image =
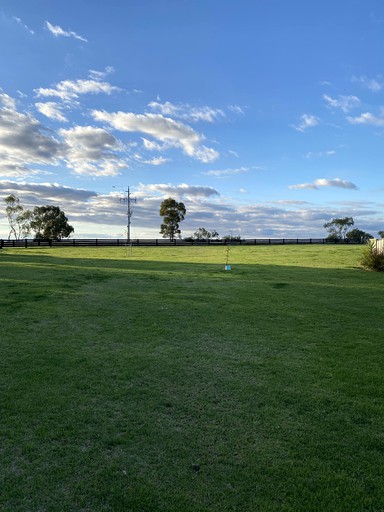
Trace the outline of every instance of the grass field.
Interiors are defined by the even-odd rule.
[[[4,249],[0,251],[0,414],[0,511],[15,512],[139,511],[168,512],[318,512],[384,512],[384,368],[383,304],[384,274],[359,270],[360,246],[322,246],[232,247],[228,258],[233,270],[225,271],[226,247],[133,248],[132,252],[123,248]]]

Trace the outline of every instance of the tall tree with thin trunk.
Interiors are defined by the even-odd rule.
[[[328,239],[344,239],[349,228],[354,225],[354,221],[352,217],[346,217],[344,218],[335,218],[328,222],[324,224],[324,228],[326,228],[329,233]]]
[[[186,209],[184,203],[178,202],[172,198],[167,198],[161,203],[160,210],[160,214],[163,218],[163,222],[161,225],[160,233],[162,234],[163,238],[169,238],[172,242],[176,236],[180,236],[181,232],[179,226],[180,222],[184,220],[186,213]]]
[[[31,230],[31,225],[30,225],[32,214],[31,210],[25,210],[21,203],[19,198],[16,195],[12,194],[4,198],[4,202],[7,204],[5,210],[9,225],[10,229],[8,238],[10,239],[13,235],[15,239],[26,238],[30,234]]]

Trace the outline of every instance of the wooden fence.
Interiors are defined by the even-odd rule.
[[[0,248],[25,247],[23,248],[36,247],[118,247],[131,246],[146,247],[153,246],[163,247],[176,246],[206,246],[239,245],[243,246],[258,245],[283,245],[306,244],[358,244],[363,243],[359,240],[332,240],[325,238],[311,238],[299,239],[301,238],[277,239],[272,238],[266,239],[238,239],[230,240],[226,239],[212,240],[208,240],[176,239],[172,241],[168,239],[131,239],[128,243],[127,239],[97,238],[99,239],[72,239],[67,239],[60,240],[10,239],[0,239]]]

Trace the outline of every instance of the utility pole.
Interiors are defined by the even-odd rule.
[[[127,244],[128,246],[131,242],[130,231],[131,221],[132,211],[131,204],[132,202],[136,203],[136,198],[132,198],[131,196],[129,186],[126,191],[126,197],[120,199],[121,204],[122,203],[126,203],[127,205]]]

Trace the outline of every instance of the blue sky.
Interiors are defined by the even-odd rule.
[[[384,3],[380,0],[325,0],[321,2],[274,0],[75,0],[1,0],[0,5],[0,198],[14,192],[26,207],[48,204],[61,206],[75,230],[75,237],[125,237],[127,220],[125,206],[119,200],[128,188],[136,199],[132,219],[132,237],[159,237],[161,200],[170,196],[184,202],[188,212],[181,228],[185,237],[200,227],[247,237],[297,238],[325,236],[324,223],[335,217],[353,216],[356,226],[375,235],[384,228],[384,208],[382,170],[384,159]],[[8,236],[8,225],[1,206],[0,237]]]

